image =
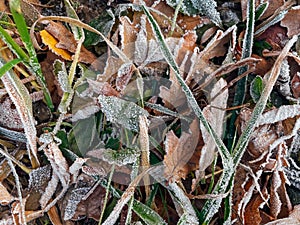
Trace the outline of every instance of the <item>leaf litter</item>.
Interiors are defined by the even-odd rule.
[[[219,3],[218,1],[134,1],[122,4],[118,1],[110,1],[107,7],[99,7],[97,17],[90,22],[82,14],[89,3],[78,1],[77,5],[67,0],[60,3],[73,18],[80,18],[76,21],[61,17],[49,17],[37,26],[34,22],[47,10],[53,15],[61,15],[58,11],[36,0],[22,2],[22,14],[29,26],[34,23],[32,30],[37,40],[26,40],[26,44],[36,41],[38,57],[55,107],[47,121],[36,120],[33,113],[34,101],[42,102],[40,98],[33,99],[41,89],[30,76],[36,71],[15,43],[23,44],[22,32],[18,32],[11,24],[20,22],[12,19],[5,4],[0,4],[1,18],[1,67],[0,134],[1,153],[0,164],[0,189],[2,193],[0,200],[0,224],[25,223],[82,224],[97,224],[100,217],[105,225],[117,222],[139,224],[142,220],[147,224],[198,224],[204,221],[220,225],[222,220],[235,224],[295,224],[299,222],[298,203],[291,198],[288,185],[300,192],[299,134],[300,120],[299,95],[299,44],[290,49],[285,46],[299,34],[299,5],[294,1],[252,1],[255,12],[247,6],[247,1]],[[239,144],[238,139],[247,131],[248,123],[255,113],[254,106],[266,98],[264,89],[269,87],[271,73],[278,74],[278,78],[267,101],[264,111],[257,119],[240,160],[234,158],[238,153],[226,148],[230,135]],[[244,105],[233,106],[233,99],[238,87],[235,82],[247,76]],[[18,56],[23,56],[21,63],[7,70],[5,65]],[[95,30],[81,24],[79,19],[95,28],[105,36],[89,33]],[[19,166],[17,171],[3,167],[13,163]],[[231,166],[236,169],[234,177],[228,176]],[[83,35],[76,26],[87,28],[88,32]],[[211,202],[215,202],[208,215],[205,210]],[[230,126],[232,114],[237,114],[237,120]],[[247,21],[253,22],[254,29],[247,29]],[[247,66],[248,70],[241,74],[239,68]],[[227,209],[218,208],[222,201]],[[150,187],[136,188],[144,183]],[[64,107],[63,113],[58,108],[62,103]],[[227,11],[233,16],[226,19]],[[273,64],[278,57],[281,63]],[[156,29],[154,19],[160,29]],[[80,47],[85,37],[84,46]],[[196,118],[203,114],[204,118]]]

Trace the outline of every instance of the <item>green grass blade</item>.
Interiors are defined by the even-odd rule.
[[[38,75],[36,77],[41,85],[42,85],[45,98],[47,104],[50,109],[53,110],[54,108],[50,94],[46,86],[46,84],[45,77],[43,76],[41,68],[33,45],[28,31],[27,29],[27,25],[21,9],[20,0],[10,0],[9,3],[10,9],[15,23],[21,38],[27,51],[29,55],[29,63],[30,67],[29,69],[36,75]]]
[[[10,49],[17,57],[23,60],[23,61],[28,63],[29,62],[29,58],[27,54],[23,50],[13,39],[6,31],[1,25],[0,27],[0,37]]]
[[[252,53],[253,40],[254,36],[255,11],[255,1],[253,0],[249,0],[247,6],[247,17],[246,30],[245,35],[243,40],[242,53],[241,59],[244,59],[250,57]],[[243,104],[245,97],[247,89],[246,90],[247,80],[247,76],[245,76],[237,82],[236,92],[234,96],[233,106],[238,106],[242,104]],[[230,118],[229,133],[231,135],[228,139],[228,149],[231,149],[233,141],[233,137],[232,134],[234,134],[235,126],[234,124],[237,117],[238,110],[234,110],[232,113],[231,120]],[[244,66],[239,69],[238,74],[239,76],[248,70],[248,66]]]
[[[163,225],[167,225],[167,224],[161,216],[156,212],[154,210],[138,201],[134,200],[133,207],[133,211],[148,225],[158,225],[156,224]]]
[[[147,7],[143,4],[142,3],[142,8],[148,19],[151,25],[155,35],[156,39],[165,58],[168,63],[174,71],[177,79],[182,89],[186,96],[188,102],[194,111],[196,115],[213,138],[217,146],[223,161],[228,159],[230,156],[226,147],[222,141],[211,127],[205,118],[197,102],[188,86],[185,83],[180,74],[179,68],[178,67],[165,41],[162,33],[159,26],[153,17],[150,13]]]
[[[3,65],[0,69],[0,78],[7,72],[11,69],[16,65],[21,62],[23,61],[20,59],[14,59],[10,61]]]

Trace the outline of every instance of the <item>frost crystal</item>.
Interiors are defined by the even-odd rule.
[[[76,212],[77,206],[85,195],[89,192],[90,188],[88,187],[84,187],[82,188],[77,188],[73,190],[72,191],[70,198],[69,197],[68,202],[64,212],[64,220],[70,220]]]
[[[49,180],[50,180],[51,174],[50,164],[46,166],[42,167],[32,170],[29,175],[29,188],[31,188],[37,190],[44,184]]]
[[[199,0],[185,0],[187,1],[183,1],[181,9],[182,12],[188,15],[193,15],[202,14],[208,17],[214,23],[218,26],[222,26],[222,23],[219,12],[216,9],[217,3],[213,0],[207,0],[203,1]],[[173,7],[177,7],[178,2],[175,0],[166,0],[167,4]]]
[[[98,98],[98,100],[101,105],[101,110],[106,114],[107,120],[121,125],[130,130],[137,132],[139,131],[138,120],[139,122],[139,116],[148,116],[148,112],[139,106],[132,102],[123,100],[117,97],[100,95]]]

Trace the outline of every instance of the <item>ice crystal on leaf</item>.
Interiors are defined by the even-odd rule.
[[[139,130],[138,126],[139,116],[148,116],[148,112],[136,104],[132,102],[121,99],[116,97],[100,95],[98,98],[98,100],[101,105],[101,109],[106,115],[108,121],[122,125],[123,127],[133,131],[138,132]]]
[[[208,17],[214,23],[218,26],[222,27],[222,23],[219,12],[216,10],[217,4],[214,0],[198,1],[200,0],[186,0],[188,1],[183,1],[181,11],[185,14],[189,15],[193,15],[202,14]],[[175,8],[177,6],[178,2],[177,0],[166,0],[167,4]]]

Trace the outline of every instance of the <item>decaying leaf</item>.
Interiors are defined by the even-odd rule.
[[[242,160],[245,164],[242,168],[238,168],[238,173],[240,175],[235,177],[235,184],[233,194],[234,208],[236,213],[232,214],[234,218],[239,217],[243,224],[253,224],[253,218],[255,218],[255,224],[264,224],[282,217],[286,217],[291,210],[291,205],[285,185],[289,183],[287,174],[289,178],[291,174],[288,169],[287,154],[287,146],[284,139],[279,139],[284,133],[287,137],[291,137],[291,131],[286,129],[283,125],[285,121],[295,117],[299,117],[299,110],[296,105],[286,105],[279,108],[271,110],[263,114],[258,120],[257,126],[250,141],[247,149],[247,153]],[[249,118],[251,111],[242,109],[240,117]],[[265,206],[269,208],[268,212],[264,211]],[[275,141],[279,143],[274,145]],[[259,194],[255,194],[256,190]],[[256,209],[260,206],[259,210]],[[277,140],[283,140],[280,142]]]
[[[10,194],[4,185],[0,182],[0,193],[1,191],[0,200],[0,204],[3,205],[7,205],[12,202],[15,198]]]
[[[18,130],[23,130],[23,128],[24,128],[20,117],[12,101],[9,97],[4,97],[0,105],[0,122],[1,126],[3,126],[9,129]]]
[[[227,106],[228,90],[217,96],[214,95],[221,89],[227,85],[226,81],[224,79],[220,79],[214,86],[209,94],[208,99],[214,99],[211,103],[203,109],[203,113],[206,118],[209,122],[211,126],[216,132],[219,137],[221,137],[223,133],[223,129],[224,125],[222,121],[224,120],[225,112],[224,110]],[[201,123],[200,127],[202,135],[204,141],[204,145],[201,151],[201,156],[199,160],[199,179],[203,178],[205,169],[210,166],[213,161],[215,154],[216,146],[212,137],[203,126]]]
[[[300,223],[300,205],[296,205],[293,210],[292,210],[287,218],[278,219],[274,221],[264,224],[267,225],[295,225]]]
[[[48,45],[51,50],[56,54],[67,60],[71,60],[73,56],[70,56],[76,52],[77,42],[75,39],[73,34],[64,26],[60,23],[52,22],[54,21],[49,21],[48,25],[45,28],[45,30],[41,31],[42,41],[43,39],[44,44]],[[96,56],[92,53],[82,46],[81,51],[79,57],[79,61],[85,63],[91,64],[96,60]]]
[[[182,7],[181,9],[183,13],[190,15],[204,14],[205,15],[210,18],[210,20],[218,26],[222,27],[222,21],[221,21],[219,12],[216,9],[217,4],[214,0],[204,1],[188,0],[183,2]],[[167,0],[167,4],[175,8],[177,6],[178,2],[174,0]]]
[[[191,128],[190,133],[183,132],[179,138],[175,135],[173,131],[169,131],[166,136],[165,143],[166,154],[163,161],[165,167],[164,172],[164,177],[170,182],[179,181],[182,177],[184,180],[189,172],[189,169],[187,164],[194,152],[198,143],[199,131],[197,128],[198,124],[197,120],[194,120],[189,128]]]
[[[295,98],[299,98],[300,96],[300,74],[298,71],[293,77],[291,83],[291,87],[293,94],[293,95]]]
[[[285,27],[287,27],[288,31],[287,33],[288,37],[292,37],[294,35],[299,35],[300,31],[300,26],[298,22],[300,19],[300,6],[296,6],[289,10],[287,14],[285,16],[281,21],[281,25]]]
[[[72,57],[70,53],[68,51],[61,48],[57,48],[56,46],[58,43],[58,42],[48,31],[44,30],[43,29],[40,33],[43,43],[48,46],[51,51],[59,56],[61,56],[63,59],[70,60],[72,59]]]

